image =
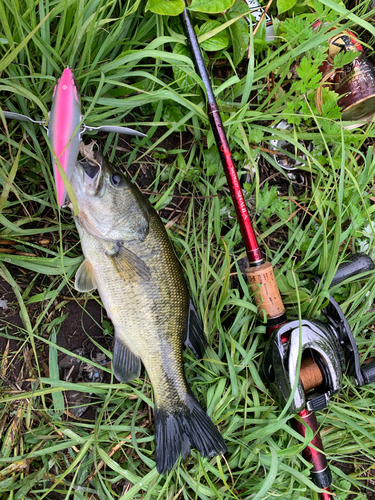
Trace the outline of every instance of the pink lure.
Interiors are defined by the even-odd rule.
[[[55,87],[52,99],[52,106],[49,115],[48,135],[55,154],[55,156],[52,153],[52,161],[56,188],[58,200],[60,207],[64,204],[67,194],[67,190],[55,161],[56,156],[69,181],[70,181],[75,165],[78,156],[81,136],[86,131],[99,131],[146,137],[144,133],[126,127],[114,125],[103,125],[95,127],[86,126],[81,123],[82,118],[81,113],[81,102],[74,76],[71,69],[67,68],[63,72],[61,77]],[[38,121],[19,113],[7,111],[3,111],[5,118],[9,120],[18,120],[22,122],[30,122],[45,126],[44,121]]]
[[[49,118],[48,134],[54,151],[69,181],[70,179],[79,153],[80,135],[81,109],[81,102],[77,87],[72,70],[68,68],[63,71],[61,78],[55,87],[52,99],[52,105]],[[52,154],[52,162],[59,206],[64,204],[67,192],[53,156]]]

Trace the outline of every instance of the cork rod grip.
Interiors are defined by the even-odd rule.
[[[251,289],[254,294],[254,299],[258,309],[258,312],[265,311],[268,320],[280,317],[285,313],[285,310],[275,278],[273,268],[271,262],[267,262],[259,266],[250,267],[245,270]]]

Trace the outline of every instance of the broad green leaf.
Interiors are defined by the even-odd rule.
[[[218,170],[219,169],[220,161],[220,156],[216,146],[215,147],[211,147],[203,150],[203,154],[204,162],[203,164],[208,176],[214,175]]]
[[[163,116],[164,120],[166,123],[167,127],[171,127],[174,124],[180,121],[183,117],[184,116],[181,110],[176,106],[171,105],[167,104],[164,109],[163,112]],[[183,126],[179,126],[177,130],[182,131],[186,128]]]
[[[281,14],[284,12],[288,11],[290,9],[295,5],[296,1],[297,0],[277,0],[278,13]]]
[[[146,12],[149,10],[156,14],[163,15],[176,16],[182,13],[185,7],[185,4],[184,0],[148,0],[145,10]]]
[[[174,78],[180,88],[185,92],[189,92],[196,84],[195,78],[192,76],[195,71],[191,66],[182,63],[178,64],[173,64],[173,70]],[[179,43],[177,43],[174,48],[173,51],[174,54],[182,55],[188,57],[190,56],[190,52],[187,46]]]
[[[221,50],[227,47],[229,43],[229,37],[228,30],[224,29],[210,38],[200,44],[202,48],[207,51],[216,51]],[[210,20],[203,24],[199,29],[198,35],[202,35],[208,33],[216,28],[221,28],[221,23],[214,20]]]
[[[238,20],[228,28],[231,36],[233,48],[233,61],[235,68],[240,62],[244,56],[249,44],[249,30],[248,25],[245,19],[242,18]],[[234,10],[227,14],[230,19],[237,17],[240,14]]]
[[[235,0],[193,0],[191,4],[188,9],[192,11],[208,13],[213,14],[222,12],[230,8],[233,4]]]

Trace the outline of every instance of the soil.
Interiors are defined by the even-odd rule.
[[[22,342],[16,339],[17,334],[23,326],[18,310],[14,305],[15,297],[12,288],[7,282],[0,278],[0,298],[2,307],[0,309],[0,340],[1,366],[0,373],[4,386],[9,386],[13,389],[16,383],[21,389],[23,379],[25,378],[23,373],[24,365],[20,358],[17,354],[22,347]]]
[[[0,278],[0,300],[6,301],[6,307],[0,307],[0,353],[5,354],[0,363],[0,375],[4,385],[27,391],[30,387],[29,379],[37,376],[35,368],[35,361],[30,344],[24,342],[26,334],[19,310],[17,299],[11,287],[4,279]],[[53,319],[52,314],[57,317],[63,314],[67,316],[61,325],[56,338],[57,345],[72,352],[83,347],[85,357],[93,359],[100,351],[91,339],[111,351],[113,339],[110,335],[104,336],[101,324],[106,311],[94,300],[89,300],[84,304],[73,300],[66,300],[64,306],[56,312],[52,311],[51,316],[46,320],[46,324]],[[36,344],[38,352],[38,361],[42,377],[49,377],[49,360],[48,345],[37,339]],[[92,403],[83,414],[84,419],[94,420],[97,409]],[[41,311],[41,306],[28,307],[29,317],[36,317]],[[60,351],[58,355],[58,364],[66,354]],[[107,382],[111,379],[105,372],[103,380]],[[49,339],[49,333],[44,329],[43,337]],[[73,417],[68,412],[66,418]],[[61,373],[59,378],[63,378]]]
[[[359,466],[360,472],[359,476],[361,487],[357,488],[353,485],[351,488],[352,494],[348,496],[347,500],[358,500],[359,495],[365,495],[364,497],[362,496],[361,498],[369,500],[375,500],[375,472],[373,468],[371,468],[366,472],[363,466]],[[353,456],[353,463],[332,462],[332,465],[337,467],[346,474],[350,475],[354,473],[358,474],[358,470],[356,470],[355,464],[357,457],[362,464],[364,462],[364,458],[359,456]],[[369,462],[367,469],[372,465]]]

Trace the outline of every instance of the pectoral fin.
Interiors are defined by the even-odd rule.
[[[106,255],[111,261],[121,278],[126,281],[131,281],[137,277],[147,281],[151,279],[151,273],[144,261],[131,251],[123,246],[121,243],[116,243],[113,248],[106,251]]]
[[[193,353],[198,359],[202,358],[206,348],[207,342],[203,327],[197,311],[193,303],[192,299],[190,299],[190,303],[188,317],[187,333],[186,334],[185,345],[190,348]]]
[[[77,291],[84,292],[95,290],[97,287],[92,265],[88,260],[84,260],[84,261],[80,266],[76,273],[75,278],[75,287]]]
[[[134,379],[139,377],[141,369],[141,362],[140,358],[135,355],[125,344],[120,341],[115,334],[115,342],[113,354],[113,362],[112,360],[113,370],[114,374],[120,382],[126,383]]]

